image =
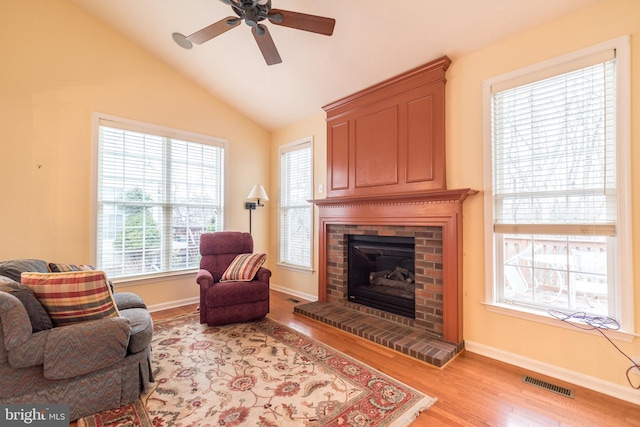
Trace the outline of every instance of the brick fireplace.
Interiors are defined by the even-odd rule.
[[[469,196],[478,192],[471,189],[437,191],[408,195],[370,197],[366,199],[351,198],[313,200],[319,208],[320,237],[318,302],[295,307],[295,312],[319,320],[441,367],[463,348],[462,295],[462,203]],[[350,302],[347,297],[347,273],[346,244],[349,234],[373,234],[395,236],[411,236],[415,238],[416,266],[416,311],[415,320]]]
[[[352,309],[414,327],[429,332],[438,337],[442,337],[443,329],[442,306],[442,232],[441,227],[424,226],[406,226],[402,225],[386,226],[359,224],[355,225],[329,224],[327,228],[328,237],[327,258],[327,301],[344,305]],[[347,241],[350,235],[413,237],[415,246],[415,319],[351,302],[347,297],[347,283],[346,276],[349,262],[346,249]]]

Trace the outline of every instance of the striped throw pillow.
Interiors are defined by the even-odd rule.
[[[59,326],[110,317],[118,317],[119,313],[115,304],[104,271],[74,271],[59,273],[22,273],[21,283],[29,287],[48,313],[54,326]]]
[[[221,277],[220,282],[233,281],[252,281],[258,270],[264,263],[266,259],[266,254],[238,254]]]

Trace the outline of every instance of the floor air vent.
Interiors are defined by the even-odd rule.
[[[573,390],[553,384],[548,382],[525,375],[522,379],[523,382],[533,385],[537,387],[542,388],[567,397],[574,398],[574,394]]]
[[[287,300],[295,303],[299,303],[300,301],[296,299],[292,298],[287,298]]]

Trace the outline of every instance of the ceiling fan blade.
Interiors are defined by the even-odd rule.
[[[293,28],[330,36],[333,32],[335,24],[335,19],[285,10],[275,9],[271,9],[268,17],[271,22],[277,25]]]
[[[186,37],[190,41],[197,44],[201,44],[214,38],[235,27],[240,24],[241,20],[237,17],[229,16],[194,33]]]
[[[277,64],[282,62],[281,58],[270,34],[267,27],[261,24],[260,24],[255,27],[252,27],[252,33],[268,66],[271,65]]]

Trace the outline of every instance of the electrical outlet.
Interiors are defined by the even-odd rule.
[[[634,368],[630,371],[631,374],[640,375],[640,368],[636,367],[632,367]],[[637,366],[640,366],[640,357],[636,356],[635,356],[631,358]]]

